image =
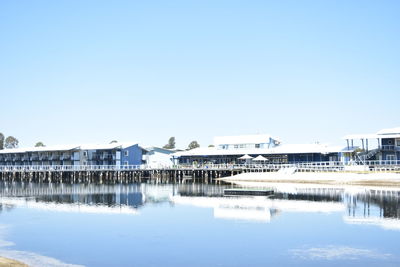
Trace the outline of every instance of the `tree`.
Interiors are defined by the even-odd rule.
[[[116,140],[112,140],[110,143],[110,144],[117,143],[119,142]]]
[[[194,149],[200,147],[200,146],[197,141],[192,141],[188,146],[188,148],[189,150]]]
[[[162,147],[165,149],[174,149],[175,147],[175,137],[170,137],[168,141],[168,142],[169,143]]]
[[[0,150],[4,149],[4,138],[5,138],[3,134],[1,132],[0,135]]]
[[[11,149],[12,148],[17,148],[19,143],[19,142],[16,138],[12,136],[8,136],[5,140],[5,148]]]
[[[45,147],[44,143],[40,141],[36,143],[35,146],[36,147]]]
[[[208,147],[210,148],[215,147],[214,145],[210,144]]]

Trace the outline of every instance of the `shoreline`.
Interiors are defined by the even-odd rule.
[[[16,260],[3,257],[0,256],[0,267],[29,267],[28,265]]]
[[[218,180],[229,183],[247,182],[258,183],[256,182],[265,183],[286,183],[309,184],[332,185],[342,185],[365,186],[377,186],[400,187],[400,174],[396,173],[367,174],[360,174],[316,173],[295,173],[291,174],[273,173],[244,173],[229,177],[219,178]]]

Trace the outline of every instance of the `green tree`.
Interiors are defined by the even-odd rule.
[[[0,150],[4,149],[4,138],[5,138],[3,134],[1,132],[0,135]]]
[[[44,143],[40,141],[36,143],[35,146],[36,147],[45,147]]]
[[[208,147],[210,148],[215,147],[214,145],[210,144]]]
[[[200,146],[197,141],[192,141],[188,146],[188,148],[189,150],[194,149],[200,147]]]
[[[110,144],[117,143],[119,142],[116,140],[112,140],[110,143]]]
[[[5,145],[4,143],[5,148],[11,149],[12,148],[17,148],[19,143],[18,139],[16,139],[16,138],[12,136],[8,136],[5,140]]]
[[[168,144],[164,145],[163,148],[166,149],[174,149],[175,147],[175,137],[170,137],[168,141]]]

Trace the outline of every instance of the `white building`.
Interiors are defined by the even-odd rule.
[[[243,136],[227,136],[214,138],[214,147],[200,148],[175,153],[173,156],[180,164],[205,163],[223,164],[226,163],[245,163],[239,159],[244,155],[248,158],[254,158],[261,155],[270,163],[285,163],[304,162],[327,161],[335,161],[339,160],[343,151],[343,147],[334,147],[323,144],[287,144],[281,145],[281,141],[268,135],[245,135]]]
[[[173,151],[167,149],[156,147],[148,147],[150,148],[146,148],[147,152],[147,153],[143,155],[143,159],[146,163],[147,167],[154,168],[165,168],[172,167],[173,163],[172,157]]]

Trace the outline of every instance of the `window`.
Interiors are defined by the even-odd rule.
[[[239,146],[238,145],[234,145],[234,147],[236,150]]]
[[[400,147],[400,139],[396,139],[396,146]]]
[[[255,148],[260,148],[262,146],[259,144],[255,144]]]
[[[390,161],[395,160],[396,160],[395,155],[387,155],[386,158],[388,160],[392,160]]]
[[[125,151],[124,152],[124,156],[127,156],[125,157],[129,156],[129,151],[127,150]]]
[[[126,161],[124,163],[126,166],[130,164],[128,163],[130,162]]]
[[[87,157],[87,151],[84,151],[83,154],[84,157]]]

